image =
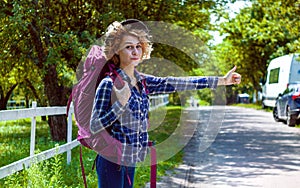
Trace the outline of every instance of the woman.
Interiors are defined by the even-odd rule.
[[[144,161],[147,153],[148,139],[147,126],[148,128],[148,121],[149,101],[147,95],[150,94],[167,93],[186,90],[195,90],[205,88],[215,88],[219,85],[239,84],[241,77],[238,73],[235,73],[235,67],[231,70],[223,77],[188,77],[184,78],[168,77],[158,77],[147,75],[142,75],[134,69],[142,60],[150,58],[150,54],[152,50],[148,28],[140,21],[134,19],[130,19],[120,23],[115,22],[109,26],[106,34],[104,50],[108,64],[113,65],[114,69],[125,83],[123,87],[118,89],[112,78],[108,75],[103,78],[97,87],[91,120],[91,130],[95,133],[105,130],[109,130],[110,135],[120,143],[121,153],[120,159],[121,163],[117,164],[114,160],[100,155],[97,156],[96,163],[99,187],[122,188],[132,187],[134,179],[135,165],[138,162]]]

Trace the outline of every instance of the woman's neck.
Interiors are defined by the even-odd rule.
[[[134,78],[134,66],[130,66],[122,67],[123,66],[119,67],[131,78]]]

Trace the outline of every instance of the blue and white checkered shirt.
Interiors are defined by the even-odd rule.
[[[131,95],[127,104],[128,105],[123,106],[116,100],[114,100],[112,89],[113,87],[113,80],[108,76],[101,81],[97,88],[93,108],[91,119],[91,132],[96,133],[106,128],[111,127],[111,136],[122,143],[122,153],[121,162],[127,164],[134,164],[138,162],[144,161],[147,153],[148,143],[148,134],[147,130],[148,126],[149,99],[141,80],[145,78],[145,83],[149,94],[153,94],[170,93],[178,91],[192,90],[196,90],[204,88],[217,88],[218,77],[157,77],[146,75],[141,76],[138,72],[134,72],[138,81],[137,85],[138,85],[140,92],[137,88],[130,85],[130,78],[121,69],[117,69],[118,72],[122,79],[128,82],[131,89]]]

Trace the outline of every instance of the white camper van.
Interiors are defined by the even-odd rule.
[[[300,65],[299,54],[290,54],[292,55],[287,55],[276,58],[271,61],[268,67],[267,72],[267,76],[265,82],[262,86],[262,104],[263,108],[266,107],[274,107],[275,105],[275,101],[279,94],[282,93],[287,88],[288,84],[296,81],[300,81]]]

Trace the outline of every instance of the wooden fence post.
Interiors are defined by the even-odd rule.
[[[70,109],[67,115],[68,115],[68,120],[67,135],[67,143],[73,142],[72,141],[72,116],[73,102],[71,102],[70,107]],[[71,150],[68,150],[67,153],[67,164],[70,164],[71,160]]]
[[[31,118],[31,133],[30,148],[30,156],[33,156],[34,154],[35,147],[35,143],[36,127],[36,113],[34,110],[34,113],[32,117]],[[36,109],[37,105],[37,103],[38,102],[34,101],[32,103],[32,108],[35,109]]]

